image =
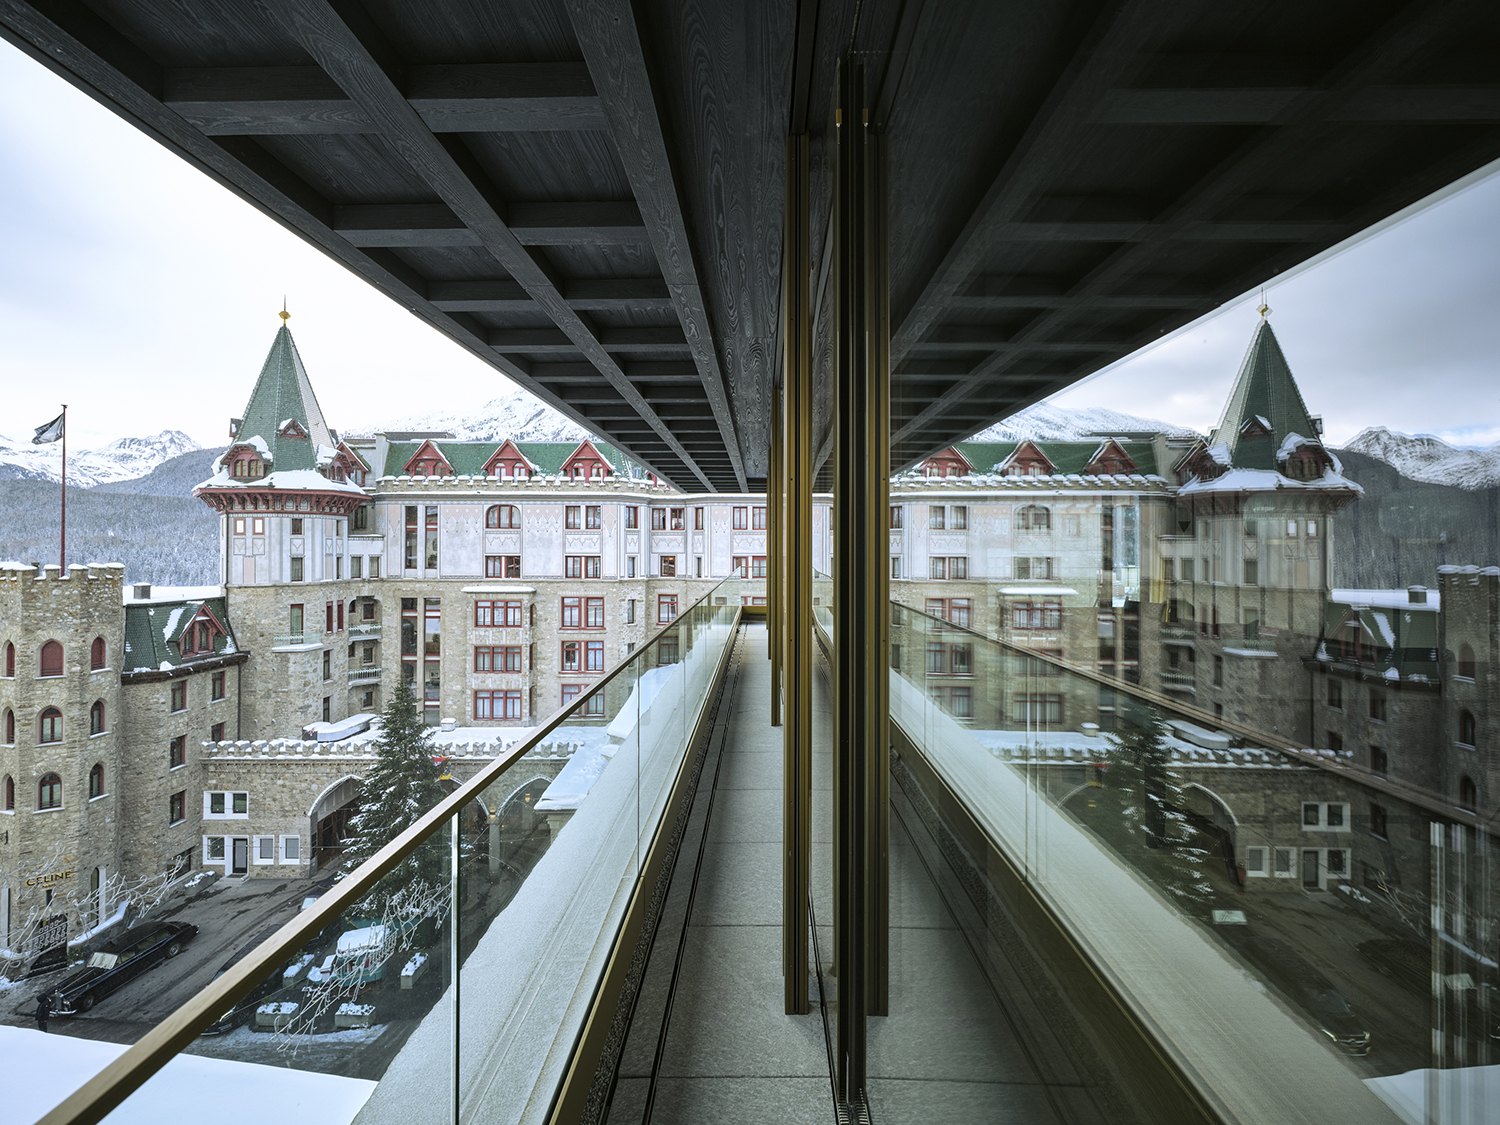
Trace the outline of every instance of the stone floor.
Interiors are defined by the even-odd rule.
[[[745,1125],[835,1122],[824,1019],[817,1003],[809,1016],[784,1015],[781,967],[781,735],[768,721],[770,675],[765,627],[745,627],[722,748],[712,750],[696,805],[708,805],[700,857],[683,852],[664,914],[687,909],[686,933],[680,942],[667,924],[660,930],[638,1008],[637,1024],[676,977],[667,1025],[635,1026],[625,1048],[609,1123],[683,1125],[730,1119]],[[869,1091],[874,1122],[987,1122],[1068,1122],[1078,1079],[1055,1061],[1044,1063],[1046,1082],[989,983],[899,818],[891,818],[891,1015],[869,1021]],[[820,682],[815,695],[813,895],[823,959],[831,958],[831,769],[828,700]]]

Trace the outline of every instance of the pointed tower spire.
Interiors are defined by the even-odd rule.
[[[1295,433],[1313,441],[1318,441],[1318,433],[1266,315],[1270,311],[1262,302],[1264,312],[1238,374],[1219,425],[1210,438],[1209,445],[1226,445],[1234,468],[1277,469],[1276,454],[1288,434]]]
[[[254,387],[237,433],[238,440],[247,441],[259,436],[267,445],[276,472],[317,468],[320,445],[331,449],[335,444],[289,330],[283,320]],[[283,309],[282,317],[290,317]]]

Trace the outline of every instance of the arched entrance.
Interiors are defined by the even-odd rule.
[[[358,811],[360,790],[364,779],[350,775],[331,783],[317,798],[309,810],[309,838],[311,846],[310,869],[314,874],[323,867],[338,860],[342,856],[348,836],[348,820]]]

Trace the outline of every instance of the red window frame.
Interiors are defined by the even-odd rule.
[[[186,764],[186,736],[178,736],[169,740],[169,768],[176,768]]]
[[[674,594],[658,594],[658,608],[657,623],[662,624],[669,624],[678,617],[678,596]]]
[[[625,529],[638,529],[639,525],[639,507],[634,505],[625,507]]]
[[[65,663],[63,646],[55,640],[48,640],[41,648],[39,660],[39,674],[43,677],[55,677],[63,675]]]
[[[90,734],[95,735],[107,732],[105,704],[102,700],[96,700],[90,709]]]
[[[487,509],[485,527],[492,529],[519,529],[521,525],[519,508],[513,505],[493,505]]]
[[[651,508],[652,524],[652,530],[667,530],[667,510],[664,508]]]
[[[768,575],[767,556],[753,556],[751,562],[751,569],[750,576],[753,578],[766,578]]]
[[[670,530],[686,530],[685,508],[670,508]]]
[[[566,505],[565,510],[565,530],[582,530],[582,505]]]
[[[225,674],[222,670],[212,674],[210,683],[211,687],[211,700],[219,700],[225,698]]]
[[[767,526],[767,508],[763,506],[758,506],[753,508],[752,515],[752,529],[757,530],[765,530]]]
[[[602,690],[595,692],[588,697],[580,713],[585,716],[602,717],[604,713],[604,694]]]
[[[605,669],[604,640],[587,640],[584,646],[584,672],[603,672]]]
[[[604,597],[590,597],[585,599],[585,627],[592,629],[601,629],[605,627]]]
[[[584,685],[574,684],[562,684],[561,691],[562,706],[566,707],[575,702],[582,693]]]
[[[585,528],[595,530],[602,529],[602,506],[598,505],[587,505],[584,512],[585,522]]]
[[[675,577],[677,573],[676,567],[677,561],[677,555],[661,555],[659,558],[659,573],[661,577]]]
[[[91,646],[90,671],[100,670],[106,667],[106,643],[102,637],[96,637]]]
[[[748,520],[749,514],[748,507],[744,506],[737,506],[733,508],[732,521],[732,528],[735,530],[748,530]]]
[[[560,658],[559,667],[561,672],[581,672],[583,667],[583,641],[569,639],[560,642]]]
[[[568,629],[578,629],[583,627],[583,599],[577,596],[571,597],[561,597],[560,622],[559,628]]]
[[[170,701],[169,708],[172,714],[187,710],[187,680],[179,680],[172,683],[170,693]]]
[[[60,710],[54,707],[48,707],[43,710],[39,718],[39,743],[46,744],[58,743],[63,741],[63,716]]]

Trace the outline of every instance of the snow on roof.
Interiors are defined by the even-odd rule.
[[[386,929],[384,925],[378,924],[348,931],[338,937],[337,954],[344,955],[371,949],[378,949],[384,944],[386,937]]]
[[[167,621],[162,630],[164,639],[170,641],[173,637],[177,626],[182,614],[191,608],[196,609],[196,606],[190,606],[186,604],[182,604],[173,607],[167,617]]]
[[[191,601],[201,602],[205,600],[224,596],[224,587],[219,585],[195,586],[152,586],[149,597],[137,599],[134,595],[134,586],[128,582],[122,590],[124,604],[145,605]]]
[[[195,486],[195,489],[212,488],[251,488],[259,490],[270,489],[333,492],[341,492],[364,496],[364,490],[353,483],[333,481],[314,470],[309,469],[274,472],[266,476],[244,481],[234,480],[221,468],[215,475]]]
[[[1206,447],[1206,453],[1214,462],[1226,468],[1231,466],[1231,456],[1227,443],[1220,442]]]
[[[1312,441],[1292,431],[1286,437],[1277,451],[1276,455],[1278,462],[1283,461],[1294,453],[1298,449],[1306,445],[1321,444]]]
[[[1272,470],[1250,469],[1232,469],[1228,472],[1212,480],[1194,480],[1181,488],[1178,495],[1189,495],[1197,493],[1231,492],[1320,491],[1338,490],[1363,495],[1363,489],[1356,483],[1335,472],[1329,471],[1311,481],[1296,481]]]
[[[373,1093],[377,1082],[279,1065],[275,1066],[182,1053],[175,1056],[126,1101],[109,1113],[111,1125],[155,1125],[181,1115],[184,1106],[213,1106],[214,1125],[259,1125],[267,1121],[307,1121],[325,1125],[349,1125]],[[9,1083],[5,1120],[33,1121],[44,1115],[85,1077],[99,1072],[127,1050],[126,1045],[39,1032],[28,1028],[0,1027],[0,1052],[10,1073],[27,1076],[28,1081]]]
[[[327,445],[321,444],[317,446],[317,453],[316,460],[318,465],[323,465],[330,464],[334,461],[337,451],[335,447]]]
[[[1331,591],[1330,601],[1356,607],[1379,606],[1408,610],[1436,612],[1440,608],[1441,592],[1436,589],[1426,589],[1426,602],[1411,603],[1409,590],[1403,589],[1336,589]]]

